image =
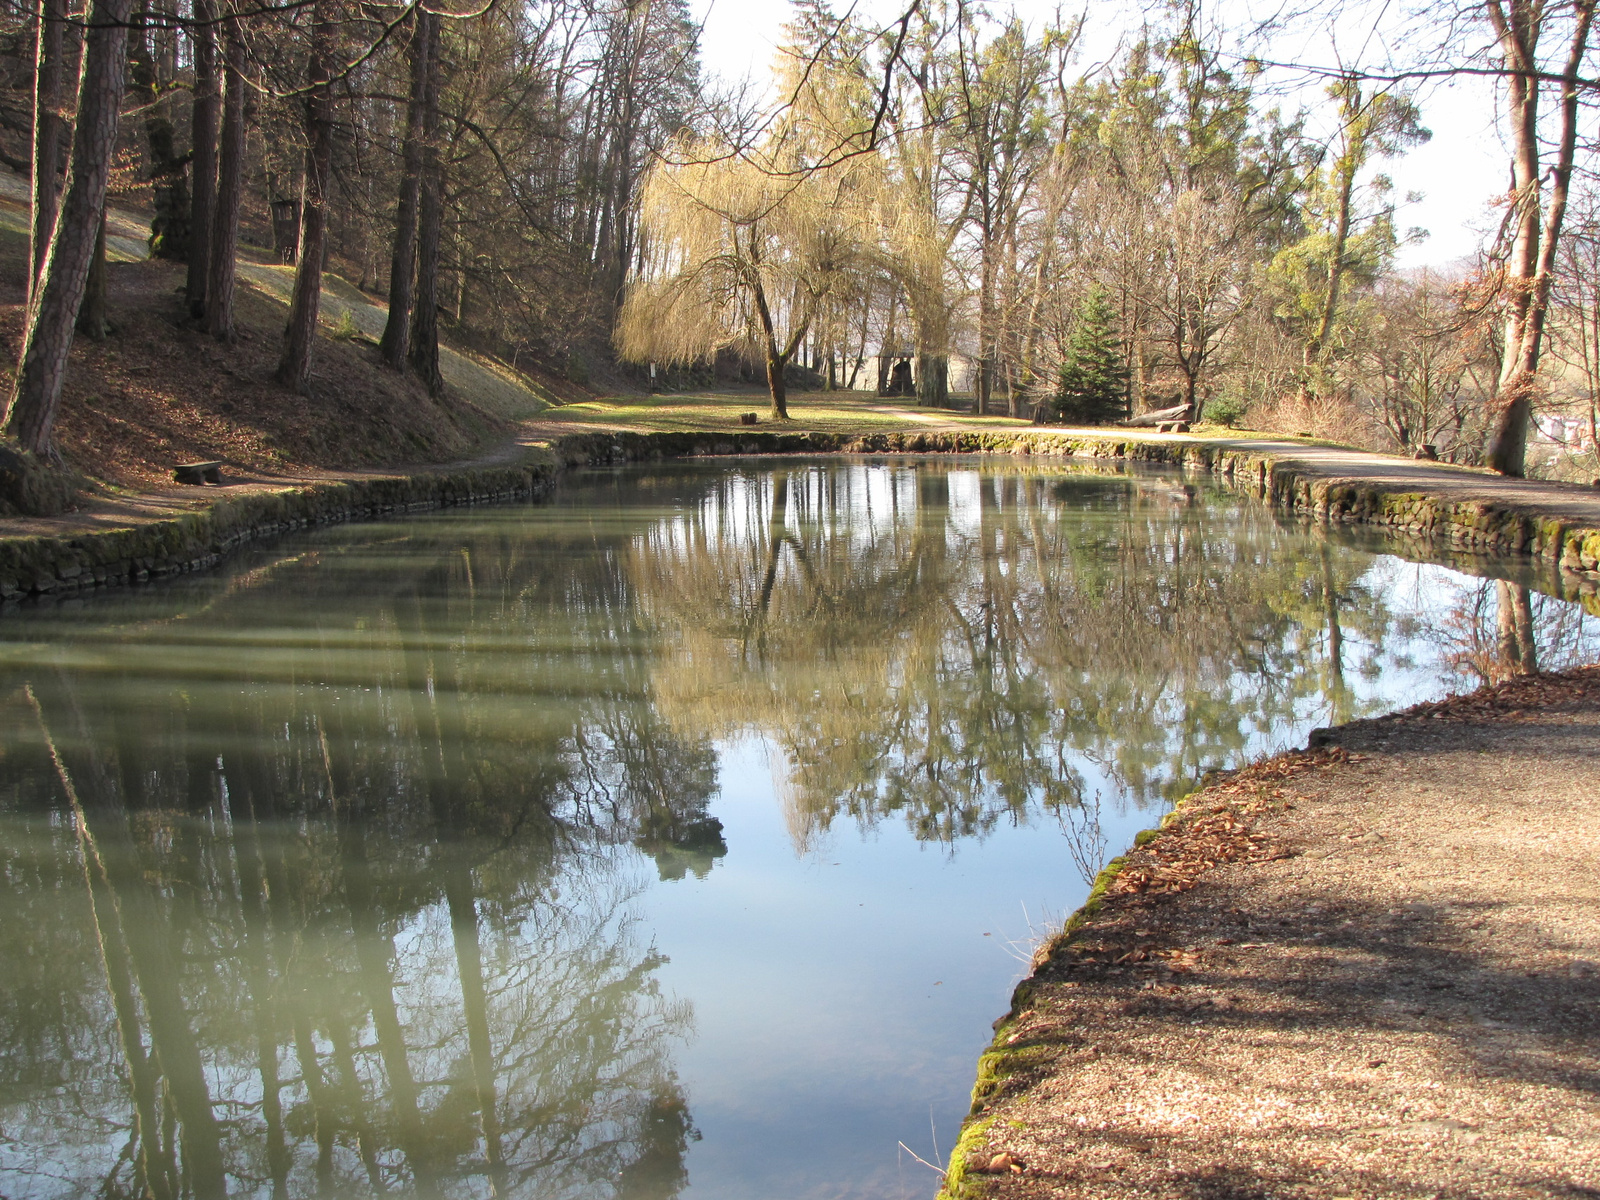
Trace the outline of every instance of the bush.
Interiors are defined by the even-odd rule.
[[[1236,396],[1222,396],[1206,401],[1202,415],[1203,420],[1228,427],[1232,427],[1243,419],[1248,409],[1247,402]]]

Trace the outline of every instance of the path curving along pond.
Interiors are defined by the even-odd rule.
[[[1206,774],[1303,741],[1312,729],[1446,694],[1502,672],[1595,658],[1600,624],[1573,605],[1301,527],[1196,475],[947,456],[936,459],[720,460],[569,473],[549,501],[326,529],[242,552],[220,571],[13,613],[0,628],[0,1187],[6,1195],[367,1196],[769,1200],[930,1196],[964,1114],[975,1060],[1038,940],[1080,903],[1095,872]]]

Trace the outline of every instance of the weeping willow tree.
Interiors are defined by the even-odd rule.
[[[632,361],[693,362],[728,347],[765,361],[774,419],[788,419],[784,370],[820,317],[871,285],[870,184],[865,173],[850,162],[827,169],[810,167],[794,150],[738,155],[714,144],[696,141],[653,169],[642,192],[640,220],[647,253],[643,270],[630,288],[619,316],[615,340],[621,356]]]

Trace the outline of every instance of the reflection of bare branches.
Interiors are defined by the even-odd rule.
[[[1439,647],[1441,664],[1464,680],[1480,685],[1498,683],[1517,675],[1566,669],[1593,660],[1600,652],[1600,644],[1584,624],[1582,611],[1575,606],[1531,594],[1529,589],[1503,581],[1481,580],[1456,589],[1454,598],[1430,636]]]
[[[1102,803],[1101,794],[1097,789],[1092,801],[1085,801],[1076,806],[1059,806],[1056,810],[1057,820],[1067,840],[1068,851],[1080,875],[1087,885],[1091,885],[1105,864],[1108,839],[1103,830],[1100,818]]]

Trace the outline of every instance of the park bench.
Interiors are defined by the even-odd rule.
[[[173,472],[174,479],[181,484],[198,485],[209,484],[221,484],[221,469],[224,464],[220,462],[198,462],[177,465]]]

